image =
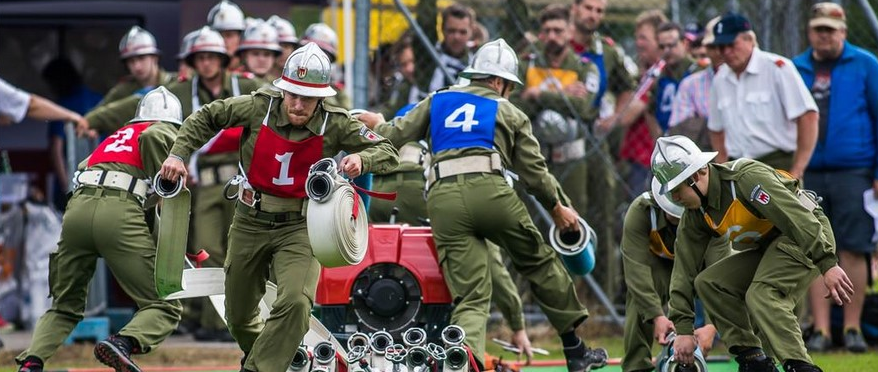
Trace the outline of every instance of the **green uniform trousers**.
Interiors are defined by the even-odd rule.
[[[797,245],[788,237],[782,235],[763,248],[733,254],[709,267],[696,277],[695,287],[704,304],[705,311],[711,318],[726,345],[730,347],[736,346],[753,347],[761,346],[781,361],[791,359],[812,362],[806,350],[794,308],[808,290],[810,283],[819,275],[818,271]],[[824,215],[820,214],[819,218],[824,226],[830,226]],[[756,327],[762,332],[758,337],[754,331]],[[765,345],[760,341],[761,337],[771,345]]]
[[[652,350],[654,338],[653,337],[654,325],[652,321],[652,315],[645,314],[636,306],[635,295],[629,290],[626,294],[626,306],[623,343],[625,353],[622,362],[622,370],[626,372],[649,369],[654,367],[652,360],[653,355]],[[653,284],[662,304],[667,304],[669,300],[670,283],[673,266],[673,261],[655,256],[650,258],[649,265],[652,271]]]
[[[145,221],[143,209],[138,201],[125,191],[84,186],[75,191],[69,202],[62,221],[62,231],[57,251],[50,255],[49,283],[50,293],[54,300],[52,306],[37,322],[30,347],[18,356],[19,362],[28,356],[35,356],[45,361],[53,355],[83,317],[89,283],[95,270],[97,258],[103,257],[111,272],[121,287],[135,302],[138,308],[131,321],[122,328],[118,334],[136,339],[143,352],[147,352],[159,345],[176,327],[180,319],[181,307],[178,301],[165,301],[158,298],[154,280],[156,246]]]
[[[397,198],[393,201],[373,198],[370,207],[369,214],[370,222],[381,223],[389,221],[393,206],[398,208],[397,223],[407,223],[414,226],[422,225],[418,218],[427,218],[426,203],[423,196],[425,182],[422,171],[409,171],[388,175],[373,175],[373,185],[372,190],[383,192],[397,192]],[[503,315],[512,330],[516,331],[524,329],[523,306],[518,290],[503,261],[499,246],[491,242],[487,242],[491,255],[489,263],[489,268],[493,283],[492,300]]]
[[[448,287],[457,304],[452,312],[451,323],[461,326],[466,332],[466,343],[472,350],[473,355],[479,362],[483,362],[487,319],[489,315],[492,291],[492,280],[489,267],[491,252],[486,248],[486,238],[506,248],[514,268],[530,282],[535,299],[555,329],[560,333],[575,327],[587,318],[588,312],[578,299],[571,279],[560,260],[543,239],[530,218],[524,205],[502,176],[495,174],[475,173],[448,177],[434,183],[428,195],[427,205],[440,262]]]
[[[587,211],[588,191],[588,161],[584,158],[560,164],[550,163],[549,168],[550,173],[556,177],[564,191],[570,199],[573,207],[581,216],[585,216]],[[596,198],[595,200],[601,200],[601,198]]]
[[[203,249],[211,256],[201,264],[205,267],[222,267],[225,260],[228,240],[228,232],[235,212],[235,201],[228,201],[223,194],[223,184],[204,187],[198,187],[197,191],[194,196],[194,219],[193,224],[194,242],[194,251]],[[216,330],[225,328],[225,324],[207,297],[200,299],[202,303],[199,322],[202,328]]]
[[[309,328],[309,320],[320,272],[320,265],[313,255],[307,229],[306,218],[297,212],[291,212],[292,218],[285,222],[272,222],[256,217],[256,210],[238,203],[234,219],[229,234],[229,248],[225,263],[226,317],[230,331],[240,347],[248,356],[244,366],[247,370],[267,372],[285,371],[292,361],[296,349],[301,343]],[[264,294],[270,268],[275,272],[277,278],[278,294],[268,319],[260,319],[258,305]]]

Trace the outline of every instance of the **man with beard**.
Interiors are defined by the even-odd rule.
[[[659,49],[666,64],[653,87],[648,112],[654,117],[662,133],[667,131],[674,101],[679,83],[683,78],[698,70],[700,66],[687,55],[686,49],[689,42],[684,36],[683,29],[679,24],[672,22],[666,22],[658,27],[656,34]]]
[[[130,74],[112,88],[100,102],[98,106],[127,97],[137,92],[144,93],[158,86],[164,86],[176,80],[176,74],[167,72],[159,66],[160,51],[157,47],[154,35],[138,26],[133,26],[122,39],[119,45],[120,57]]]
[[[583,125],[596,119],[599,110],[592,104],[599,90],[599,71],[594,63],[575,54],[568,45],[570,38],[570,11],[568,5],[554,4],[546,7],[540,14],[539,45],[543,47],[540,54],[533,53],[525,56],[520,63],[520,75],[525,76],[525,84],[522,92],[513,97],[513,101],[529,116],[534,124],[534,133],[539,141],[551,173],[559,180],[565,192],[571,197],[572,205],[581,214],[585,215],[587,196],[587,172],[585,131]]]

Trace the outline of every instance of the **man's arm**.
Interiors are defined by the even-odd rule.
[[[683,79],[680,83],[675,97],[672,104],[672,110],[669,121],[669,127],[674,127],[676,126],[685,120],[697,116],[695,109],[694,95],[690,92],[696,88],[696,77],[703,73],[695,73]]]
[[[819,114],[815,111],[808,111],[796,119],[797,127],[797,144],[790,172],[796,179],[802,179],[805,170],[813,154],[817,141],[819,128],[818,125]]]
[[[711,237],[710,233],[704,230],[702,226],[704,222],[699,220],[702,216],[697,212],[685,211],[677,229],[678,234],[675,243],[675,257],[670,286],[669,317],[674,323],[678,335],[694,335],[694,319],[695,315],[694,306],[695,293],[694,280],[699,273],[704,259],[705,249]]]
[[[339,149],[359,156],[362,162],[361,174],[371,172],[382,174],[392,171],[397,167],[399,162],[398,153],[392,142],[386,138],[376,134],[366,127],[363,123],[356,119],[338,115],[333,127],[339,129],[334,137]]]
[[[118,100],[97,107],[86,114],[87,126],[91,129],[106,133],[111,133],[123,127],[127,121],[134,117],[139,102],[142,96],[134,94]]]
[[[649,263],[655,261],[650,249],[649,233],[651,229],[649,219],[649,208],[641,195],[634,201],[628,209],[624,220],[621,247],[623,262],[624,279],[628,289],[630,298],[634,300],[633,305],[637,311],[625,312],[632,315],[636,314],[643,315],[642,321],[650,321],[656,317],[665,315],[660,297],[653,281],[652,268]],[[656,214],[664,214],[657,210]]]
[[[360,116],[368,127],[372,128],[375,132],[391,141],[395,147],[400,148],[406,143],[413,141],[421,140],[426,138],[430,122],[431,96],[420,102],[405,115],[401,117],[397,117],[389,122],[377,122],[377,119],[367,115]]]
[[[192,114],[184,120],[170,153],[185,160],[195,151],[201,147],[221,130],[225,128],[248,125],[255,114],[253,109],[255,97],[250,94],[213,101]],[[265,114],[259,114],[261,118]]]
[[[725,144],[725,138],[724,125],[719,108],[719,91],[717,87],[718,77],[715,77],[710,89],[709,104],[709,112],[707,126],[709,134],[711,145],[718,154],[714,161],[718,163],[722,163],[728,161],[728,153]]]

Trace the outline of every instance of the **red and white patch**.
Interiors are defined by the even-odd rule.
[[[306,67],[302,66],[299,66],[297,70],[297,76],[299,79],[303,79],[307,76],[308,70]]]
[[[381,137],[371,130],[370,131],[367,127],[363,126],[360,130],[360,135],[372,142],[376,142],[380,140],[382,138]]]
[[[754,198],[754,200],[760,203],[761,204],[766,205],[769,203],[770,199],[770,195],[766,192],[765,191],[760,189],[761,190],[758,190]]]

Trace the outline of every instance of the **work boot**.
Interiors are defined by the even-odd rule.
[[[786,372],[824,372],[820,368],[815,365],[803,361],[795,360],[788,360],[783,363],[783,367]]]
[[[813,334],[810,336],[806,342],[806,347],[809,352],[824,352],[828,350],[831,346],[831,340],[821,331],[815,330]]]
[[[131,353],[139,353],[140,349],[136,342],[133,338],[124,336],[114,335],[102,341],[97,344],[94,349],[94,355],[100,362],[115,369],[116,372],[141,372],[141,370],[134,362],[131,358]]]
[[[867,347],[866,343],[860,330],[851,328],[846,330],[844,334],[844,343],[847,350],[853,353],[862,353],[866,351]]]
[[[739,372],[779,372],[772,358],[767,357],[761,349],[757,348],[751,348],[741,353],[734,357],[739,366],[738,369]]]
[[[43,362],[39,358],[32,356],[27,356],[22,362],[22,363],[17,371],[20,372],[43,372]]]
[[[579,345],[572,347],[565,347],[563,351],[567,362],[567,367],[569,372],[587,372],[592,370],[601,368],[607,365],[608,355],[607,351],[602,348],[596,348],[594,349],[586,347],[580,339]]]

